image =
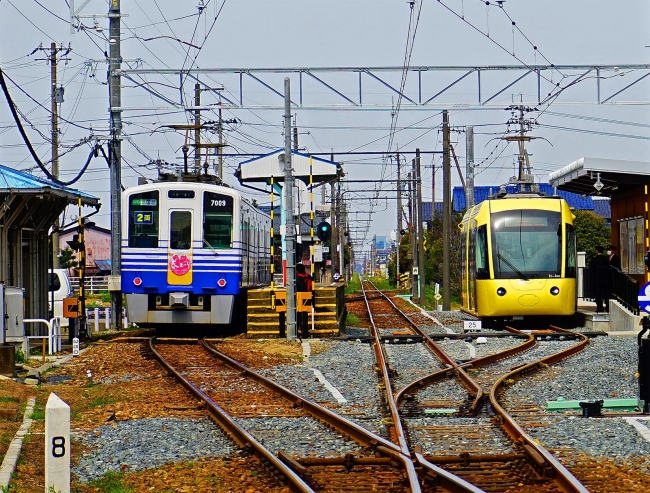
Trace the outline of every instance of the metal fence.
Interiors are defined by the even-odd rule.
[[[85,288],[86,292],[95,294],[104,291],[108,291],[108,276],[91,276],[85,278]],[[79,277],[69,277],[73,291],[79,291]]]
[[[639,287],[637,281],[621,271],[613,267],[609,267],[604,280],[601,276],[596,277],[591,269],[584,267],[578,268],[578,297],[583,299],[594,300],[596,299],[597,290],[602,290],[605,300],[610,299],[614,299],[618,301],[635,315],[639,315],[639,308],[638,297]]]

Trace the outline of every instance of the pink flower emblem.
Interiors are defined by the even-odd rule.
[[[191,266],[191,262],[190,258],[186,255],[172,255],[169,264],[170,269],[175,275],[179,276],[183,275],[190,271]]]

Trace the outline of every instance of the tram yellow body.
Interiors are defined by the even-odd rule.
[[[460,226],[461,230],[462,310],[482,318],[506,318],[528,316],[554,316],[571,315],[575,313],[577,304],[576,285],[576,243],[573,216],[566,201],[558,197],[545,197],[534,194],[509,194],[504,197],[485,201],[467,211]]]

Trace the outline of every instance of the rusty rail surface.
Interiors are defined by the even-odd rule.
[[[375,340],[373,346],[379,371],[381,373],[385,390],[385,396],[391,415],[390,429],[404,457],[408,458],[407,465],[407,470],[412,491],[420,491],[419,477],[412,461],[408,441],[404,432],[398,407],[394,394],[390,377],[393,372],[389,366],[384,355],[379,333],[373,317],[364,283],[370,281],[361,281],[361,287],[371,324],[371,332]],[[422,475],[434,478],[436,483],[451,492],[459,492],[476,493],[482,491],[464,480],[425,460],[417,458],[417,463],[424,471]],[[373,288],[379,293],[383,294],[373,284]],[[445,356],[444,351],[440,353]]]
[[[206,404],[210,416],[239,447],[253,453],[258,459],[271,465],[284,476],[291,490],[300,493],[315,493],[313,489],[295,472],[261,444],[243,428],[237,424],[228,414],[199,389],[174,369],[156,349],[155,344],[155,338],[150,338],[150,349],[160,363],[164,367],[194,395]]]
[[[368,458],[354,457],[349,454],[341,458],[307,458],[293,459],[286,454],[280,453],[280,459],[287,464],[301,476],[307,474],[307,466],[316,467],[334,465],[354,466],[358,465],[381,466],[386,467],[398,463],[406,476],[409,484],[409,492],[414,493],[420,493],[421,491],[414,465],[407,453],[403,454],[399,446],[377,435],[308,399],[303,398],[290,390],[257,373],[217,350],[204,339],[200,342],[210,353],[243,375],[276,392],[289,401],[300,407],[313,416],[362,445],[372,449],[379,455],[384,457],[374,457]],[[444,488],[445,481],[441,480],[438,484]],[[456,491],[445,488],[445,491]]]
[[[519,426],[498,402],[497,392],[508,378],[520,377],[526,373],[563,359],[582,350],[588,343],[588,339],[580,333],[581,343],[565,350],[532,363],[523,366],[498,379],[489,391],[489,398],[502,428],[515,444],[520,444],[530,465],[543,477],[551,478],[564,493],[589,493],[588,489],[562,464],[549,452],[541,446]],[[428,347],[434,351],[436,355],[442,355],[441,360],[452,368],[440,370],[413,383],[403,389],[398,395],[398,400],[407,394],[407,389],[413,390],[452,375],[457,376],[465,387],[476,393],[476,397],[471,407],[472,411],[476,412],[482,403],[483,391],[480,385],[465,372],[466,365],[459,365],[445,354],[415,323],[386,296],[385,297],[389,302],[405,319],[416,332],[423,337]],[[472,361],[471,366],[484,366],[501,359],[504,352]],[[509,350],[510,354],[524,351],[535,344],[532,333],[525,343]],[[450,462],[454,460],[464,463],[471,462],[467,454],[459,460],[453,457],[445,458]],[[506,329],[514,333],[522,334],[524,333],[508,326]],[[571,334],[575,334],[553,326],[552,330]],[[497,457],[493,457],[492,460],[498,462]],[[481,462],[478,457],[475,462]]]

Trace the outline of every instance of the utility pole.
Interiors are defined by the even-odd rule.
[[[218,140],[219,138],[218,145],[219,143],[218,150],[218,168],[217,172],[219,180],[223,183],[223,129],[222,110],[219,106],[218,115],[219,119],[218,132]]]
[[[400,155],[398,151],[397,156],[397,216],[396,247],[396,284],[399,289],[400,283],[400,275],[399,254],[401,239],[402,222],[401,219],[402,212],[401,189],[401,168]]]
[[[346,206],[343,202],[341,196],[340,201],[340,213],[339,222],[340,226],[339,230],[340,248],[339,256],[340,268],[340,274],[346,281],[349,280],[345,263],[345,233],[347,229],[346,226],[347,217],[346,216]]]
[[[63,87],[58,87],[57,76],[57,69],[58,61],[69,60],[68,58],[63,58],[72,50],[69,45],[68,48],[56,47],[56,43],[52,41],[48,54],[47,49],[42,47],[42,44],[33,51],[32,54],[38,51],[42,51],[46,53],[48,59],[37,59],[49,61],[50,66],[51,86],[51,152],[52,174],[55,180],[59,178],[59,141],[58,118],[58,104],[63,103]],[[57,218],[53,226],[53,231],[51,236],[52,246],[52,268],[59,268],[60,255],[59,238],[59,218]],[[57,59],[58,53],[63,51],[61,58]]]
[[[337,234],[336,217],[336,208],[335,185],[334,179],[330,184],[330,223],[332,231],[330,242],[330,279],[333,279],[333,274],[335,273],[336,257]],[[334,153],[332,149],[330,158],[333,163],[334,161]]]
[[[284,190],[286,217],[286,280],[287,338],[294,341],[297,337],[296,317],[295,272],[295,236],[296,234],[294,222],[293,197],[294,178],[293,174],[291,158],[291,110],[290,87],[290,79],[285,77],[284,82],[285,114],[284,119],[285,128],[284,157]]]
[[[341,189],[340,180],[336,189],[336,194],[333,198],[334,205],[332,208],[333,212],[332,223],[333,228],[332,233],[331,247],[332,271],[333,274],[337,272],[341,275],[341,265],[339,261],[339,255],[337,251],[340,243],[339,238],[342,234],[341,224],[340,219]],[[334,195],[334,183],[332,183],[332,192]]]
[[[450,151],[450,130],[447,110],[443,110],[443,285],[444,289],[443,306],[443,310],[449,311],[451,307],[450,264],[450,256],[451,244],[450,236],[451,232],[450,228],[451,218],[451,174]]]
[[[467,182],[466,193],[466,205],[467,209],[474,206],[474,130],[473,126],[466,127],[466,178]]]
[[[411,293],[413,298],[417,298],[417,289],[416,278],[414,272],[417,265],[417,245],[416,222],[417,220],[415,216],[416,212],[415,201],[415,187],[413,182],[415,175],[415,159],[412,162],[412,172],[409,172],[407,176],[408,181],[409,203],[408,201],[409,217],[409,228],[410,254],[409,254],[411,261]]]
[[[200,134],[201,128],[201,118],[200,114],[201,112],[198,108],[200,107],[201,101],[201,89],[199,83],[195,83],[195,107],[197,108],[194,113],[194,129],[195,151],[195,171],[198,176],[201,172],[201,138]]]
[[[110,158],[111,220],[111,284],[111,327],[118,331],[122,329],[121,261],[121,137],[122,126],[121,113],[121,79],[120,72],[122,59],[120,41],[121,19],[120,0],[111,0],[108,14],[109,20],[109,67],[108,71],[110,106],[110,125],[111,137],[109,154]]]
[[[419,303],[423,306],[426,299],[425,292],[426,282],[424,264],[425,266],[424,247],[423,210],[421,184],[421,164],[420,149],[416,147],[416,155],[415,162],[416,166],[417,214],[418,219],[417,223],[418,239],[418,253]]]

